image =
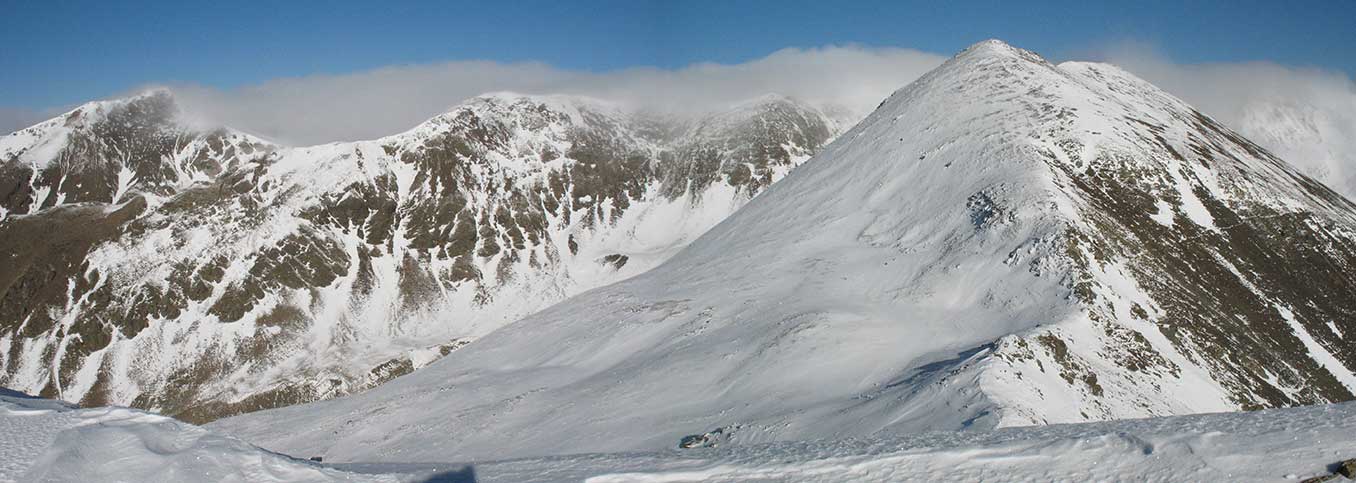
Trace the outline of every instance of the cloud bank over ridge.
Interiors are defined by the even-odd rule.
[[[846,46],[809,49],[785,49],[753,61],[734,65],[705,63],[674,70],[641,68],[599,73],[565,70],[538,63],[503,63],[483,61],[466,61],[384,68],[350,74],[278,79],[229,91],[190,85],[170,85],[185,110],[219,123],[293,145],[374,138],[403,131],[470,97],[488,92],[509,91],[527,94],[567,94],[600,98],[637,108],[676,112],[709,110],[768,93],[787,95],[826,108],[845,110],[848,116],[863,116],[886,95],[943,62],[946,57],[907,49]]]
[[[1356,83],[1346,74],[1318,69],[1293,67],[1266,62],[1193,64],[1176,63],[1142,45],[1124,44],[1104,50],[1097,59],[1118,65],[1188,102],[1348,197],[1356,199]]]
[[[681,114],[722,108],[738,101],[770,93],[794,97],[853,121],[870,112],[883,98],[943,62],[949,56],[908,49],[846,45],[805,49],[789,48],[740,64],[701,63],[677,69],[637,68],[603,72],[574,71],[539,63],[504,63],[489,61],[464,61],[387,67],[345,74],[282,78],[237,88],[221,89],[190,84],[170,85],[186,112],[204,123],[228,125],[290,146],[375,138],[404,131],[470,97],[489,92],[509,91],[527,94],[570,94],[610,100],[635,109],[651,109]],[[1126,42],[1088,51],[1083,58],[1116,64],[1182,98],[1347,195],[1356,198],[1356,84],[1344,73],[1261,62],[1190,64],[1176,62],[1141,44]],[[0,108],[0,132],[18,129],[62,112],[62,107],[41,111]]]

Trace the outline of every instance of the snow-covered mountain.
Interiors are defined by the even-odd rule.
[[[213,426],[274,450],[344,461],[437,461],[662,448],[715,441],[736,444],[1092,421],[1351,401],[1356,386],[1356,206],[1178,99],[1108,64],[1051,64],[1032,53],[991,40],[974,46],[888,98],[871,116],[668,261],[641,275],[579,295],[490,334],[426,368],[349,397],[219,420]]]
[[[122,100],[93,103],[0,140],[0,261],[0,385],[91,405],[115,404],[154,409],[192,422],[359,390],[411,371],[492,330],[575,293],[632,276],[660,263],[814,153],[838,130],[821,112],[788,98],[767,96],[703,116],[680,118],[626,110],[603,101],[571,97],[498,94],[475,98],[402,134],[368,141],[286,149],[227,129],[200,130],[182,119],[171,93],[161,90]]]

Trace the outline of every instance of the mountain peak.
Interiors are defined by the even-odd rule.
[[[127,96],[127,99],[158,98],[169,98],[171,99],[175,97],[173,90],[165,86],[152,86],[141,90],[131,96]]]
[[[556,111],[567,112],[579,109],[586,109],[602,111],[618,111],[622,108],[615,102],[582,95],[562,94],[527,94],[509,91],[497,91],[486,93],[469,98],[450,109],[452,111],[469,106],[483,105],[512,106],[523,104],[532,104],[538,106],[543,106]]]
[[[971,45],[952,58],[1012,58],[1026,60],[1041,63],[1047,63],[1042,57],[1035,53],[1024,49],[1018,48],[997,39],[988,39]]]
[[[991,38],[977,42],[967,47],[963,52],[987,52],[1001,54],[1014,52],[1018,49],[1001,40],[995,38]]]
[[[465,99],[449,108],[444,112],[415,127],[411,131],[418,132],[433,127],[443,126],[466,113],[473,113],[480,117],[501,118],[526,116],[533,117],[551,117],[562,116],[572,124],[579,125],[585,123],[584,112],[605,114],[611,117],[620,117],[622,112],[621,107],[612,102],[585,96],[558,94],[526,94],[508,91],[489,92]]]
[[[783,94],[769,92],[746,100],[735,105],[737,106],[783,103],[793,103],[797,101]]]
[[[131,107],[143,107],[157,106],[161,109],[177,110],[174,94],[168,87],[157,86],[142,90],[126,96],[84,103],[66,114],[67,118],[73,114],[80,116]]]
[[[1021,108],[1022,102],[1006,103],[1002,101],[1024,96],[1033,88],[1058,91],[1059,95],[1071,93],[1068,89],[1054,89],[1055,86],[1077,84],[1065,73],[1035,53],[1011,46],[999,40],[990,39],[974,44],[958,53],[941,65],[898,90],[885,100],[872,115],[900,116],[905,111],[924,111],[919,121],[925,122],[928,117],[956,117],[959,106],[978,106],[987,108]],[[1053,96],[1057,92],[1046,92]]]

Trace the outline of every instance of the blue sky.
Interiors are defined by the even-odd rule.
[[[948,55],[978,40],[996,37],[1056,59],[1088,57],[1106,46],[1128,41],[1148,45],[1177,62],[1190,63],[1265,60],[1293,66],[1311,66],[1351,74],[1356,71],[1351,45],[1356,36],[1356,2],[1264,2],[1256,1],[1101,2],[853,2],[582,2],[506,1],[484,2],[258,2],[89,2],[4,0],[0,35],[0,108],[47,109],[116,94],[149,83],[188,83],[228,89],[285,77],[348,73],[386,66],[477,59],[505,62],[538,61],[563,69],[599,72],[638,66],[675,68],[698,62],[740,63],[759,58],[783,48],[849,44],[904,47]]]

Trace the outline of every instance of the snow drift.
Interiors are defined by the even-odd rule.
[[[0,391],[0,481],[65,482],[104,481],[169,482],[273,481],[302,482],[525,482],[834,481],[1184,481],[1270,482],[1323,476],[1333,472],[1338,463],[1356,455],[1356,442],[1349,437],[1356,429],[1356,403],[1288,409],[967,432],[934,432],[879,439],[827,440],[642,453],[589,454],[475,463],[357,464],[327,465],[283,456],[161,416],[123,408],[76,409],[66,404]]]

